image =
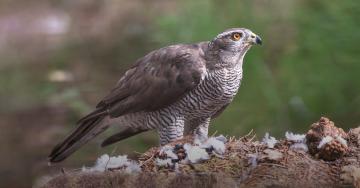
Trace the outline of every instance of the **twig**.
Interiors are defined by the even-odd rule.
[[[253,129],[251,129],[249,133],[248,133],[244,136],[239,139],[245,138],[249,136],[253,133]]]
[[[210,136],[213,137],[217,134],[217,131],[216,131]]]
[[[116,145],[110,154],[109,158],[105,166],[105,170],[106,170],[111,157],[115,152],[117,150],[117,146]]]
[[[141,163],[140,165],[141,167],[147,163],[154,158],[155,154],[153,155],[149,158]]]
[[[275,166],[286,169],[288,168],[286,166],[274,163],[260,163],[259,166],[264,165],[271,166]]]

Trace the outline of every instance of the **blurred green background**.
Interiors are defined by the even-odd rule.
[[[84,147],[63,163],[48,168],[46,158],[51,148],[58,142],[74,127],[76,120],[90,111],[95,105],[112,87],[130,64],[150,51],[166,45],[178,43],[190,43],[209,40],[227,28],[236,27],[244,27],[249,28],[262,37],[264,45],[260,47],[253,47],[245,58],[243,82],[239,92],[233,103],[219,118],[212,122],[211,133],[240,136],[254,129],[260,138],[266,132],[281,138],[285,131],[305,132],[311,123],[317,121],[322,115],[331,118],[337,125],[346,129],[360,125],[360,52],[359,48],[360,36],[360,1],[294,0],[201,0],[197,1],[137,0],[74,0],[2,0],[0,6],[0,187],[27,187],[40,184],[48,179],[51,174],[59,173],[61,167],[68,169],[80,168],[84,165],[91,165],[98,156],[104,153],[136,155],[134,151],[143,152],[151,146],[157,145],[157,138],[154,132],[142,134],[104,149],[98,147],[103,138],[111,134],[111,130],[102,135]]]

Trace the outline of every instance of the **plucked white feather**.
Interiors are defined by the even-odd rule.
[[[333,140],[333,137],[330,136],[326,136],[325,138],[324,136],[317,147],[319,149],[323,147],[325,145]]]
[[[291,132],[288,132],[288,130],[285,134],[286,139],[289,141],[300,143],[305,143],[306,141],[306,135],[304,134],[295,134]]]
[[[213,150],[216,154],[223,155],[225,152],[225,144],[221,141],[214,137],[212,137],[210,138],[203,143],[200,147],[205,149],[206,148],[213,148]]]
[[[159,153],[161,154],[159,155],[166,154],[167,157],[173,159],[178,159],[178,156],[173,152],[174,148],[171,146],[167,145],[163,147],[162,147]]]
[[[276,137],[272,137],[268,134],[270,133],[266,133],[263,139],[262,138],[262,142],[264,145],[265,143],[267,147],[270,148],[274,148],[275,144],[279,142],[274,138]]]
[[[206,151],[206,150],[198,146],[191,146],[190,144],[186,144],[185,143],[184,148],[187,154],[187,159],[192,163],[198,163],[202,161],[210,159],[210,157]]]
[[[103,155],[97,159],[96,164],[92,167],[89,168],[84,166],[82,169],[83,172],[92,172],[96,171],[99,172],[103,172],[108,169],[123,168],[125,172],[130,173],[140,172],[141,170],[140,166],[135,162],[128,159],[126,155],[120,155],[116,157],[111,157],[107,154],[105,154]]]
[[[168,166],[172,166],[173,165],[171,159],[170,158],[164,159],[162,159],[156,158],[156,162],[155,160],[157,166],[162,167],[163,166],[167,167]]]
[[[347,147],[347,141],[343,138],[340,136],[336,136],[336,138],[334,138],[342,144],[342,145]]]
[[[290,148],[292,150],[298,151],[302,151],[307,152],[308,150],[308,146],[304,143],[295,143],[291,145]]]

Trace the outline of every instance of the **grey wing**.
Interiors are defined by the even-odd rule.
[[[141,111],[152,111],[167,106],[178,100],[185,94],[199,84],[201,79],[205,73],[205,64],[203,59],[199,52],[201,51],[199,45],[178,45],[168,47],[152,52],[136,62],[126,73],[120,80],[115,88],[99,103],[94,111],[78,121],[78,127],[67,137],[54,148],[48,157],[51,162],[58,162],[63,160],[74,152],[85,143],[108,128],[108,115],[112,118],[120,116],[129,113]],[[145,130],[136,130],[130,128],[106,140],[103,145],[107,145],[119,140],[138,133]]]
[[[199,47],[184,45],[178,45],[174,46],[171,46],[152,52],[140,60],[132,67],[128,70],[118,83],[116,87],[97,105],[97,108],[107,109],[107,111],[111,117],[117,117],[129,113],[141,111],[153,111],[169,105],[180,99],[185,94],[198,85],[205,73],[205,63],[199,51]]]

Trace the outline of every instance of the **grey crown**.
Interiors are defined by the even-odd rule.
[[[225,31],[216,36],[212,41],[202,42],[194,44],[179,44],[166,47],[153,51],[138,60],[130,67],[112,90],[98,104],[95,110],[78,121],[78,126],[60,143],[54,148],[49,156],[50,162],[58,162],[64,160],[81,146],[112,125],[120,127],[120,131],[103,142],[103,147],[142,132],[154,129],[158,130],[161,146],[189,134],[193,134],[200,139],[206,139],[208,134],[208,128],[211,119],[217,117],[231,102],[238,90],[242,77],[242,66],[244,56],[251,46],[255,44],[261,44],[261,39],[247,28],[233,28]]]

